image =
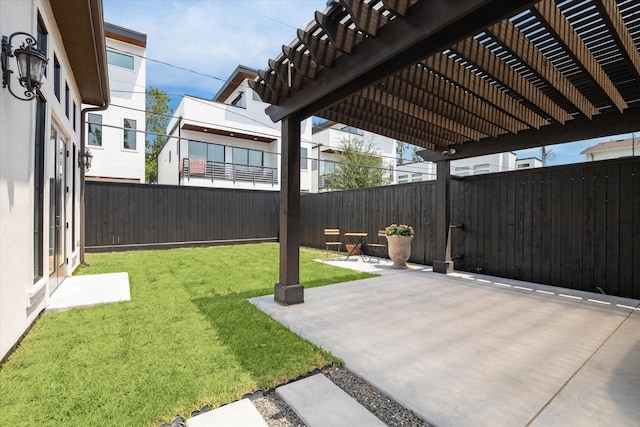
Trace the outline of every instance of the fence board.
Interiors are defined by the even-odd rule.
[[[493,275],[591,291],[600,287],[608,294],[640,298],[640,158],[633,158],[477,176],[454,179],[452,183],[452,223],[464,223],[464,230],[452,229],[452,255],[463,257],[455,263],[456,269],[485,272]],[[246,239],[277,240],[279,224],[279,194],[275,192],[88,182],[86,188],[86,234],[87,251],[152,246],[162,247],[187,244],[217,244],[228,241],[241,242]],[[301,245],[324,249],[323,228],[338,228],[342,231],[366,231],[375,241],[377,231],[393,222],[411,224],[417,230],[410,261],[430,265],[433,260],[433,230],[435,210],[435,181],[366,189],[304,195],[301,199]]]

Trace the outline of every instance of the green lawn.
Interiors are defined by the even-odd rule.
[[[80,267],[75,274],[90,274],[125,271],[129,273],[132,301],[44,315],[34,326],[20,346],[0,368],[0,425],[33,426],[136,426],[157,425],[207,404],[215,407],[234,400],[258,388],[267,389],[319,367],[339,361],[329,353],[295,335],[247,302],[246,298],[273,293],[273,285],[278,279],[278,246],[274,244],[247,245],[150,251],[139,251],[86,255],[91,267]],[[301,281],[306,288],[359,279],[372,275],[333,267],[312,261],[326,254],[320,251],[301,249]]]

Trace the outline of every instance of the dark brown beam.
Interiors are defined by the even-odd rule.
[[[279,233],[280,255],[279,282],[275,284],[274,297],[277,302],[284,305],[304,303],[304,287],[299,283],[300,211],[300,119],[296,116],[286,118],[282,121],[281,174],[280,205],[280,226]]]
[[[603,137],[634,132],[640,130],[640,107],[626,109],[622,114],[616,111],[594,116],[591,120],[584,117],[572,120],[563,125],[556,124],[544,127],[539,130],[530,129],[517,134],[507,134],[494,138],[488,138],[479,142],[471,142],[466,144],[446,146],[447,149],[453,148],[457,151],[455,155],[442,155],[445,146],[438,146],[433,151],[425,150],[418,153],[423,159],[434,162],[442,161],[446,159],[453,160],[517,150],[584,140],[594,138]]]
[[[379,32],[377,38],[366,38],[351,55],[344,55],[335,62],[332,70],[322,70],[318,72],[316,80],[304,82],[304,89],[293,93],[288,98],[279,100],[279,105],[272,105],[265,110],[272,120],[276,122],[293,113],[299,113],[301,118],[305,118],[386,77],[420,60],[426,56],[437,52],[485,27],[522,10],[535,2],[530,0],[470,0],[453,2],[448,0],[430,0],[417,3],[409,9],[406,20],[396,19],[391,21]]]
[[[447,274],[453,272],[453,262],[451,258],[451,248],[450,239],[451,235],[450,226],[451,198],[450,160],[443,160],[437,164],[436,198],[435,205],[434,238],[434,251],[433,272]]]

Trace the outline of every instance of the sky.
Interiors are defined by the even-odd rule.
[[[103,0],[105,21],[116,25],[147,34],[147,86],[157,86],[172,96],[171,106],[176,107],[183,93],[211,99],[239,64],[256,69],[267,68],[269,58],[275,58],[281,51],[281,46],[295,40],[297,28],[304,28],[313,18],[316,10],[325,10],[327,0]],[[579,154],[582,150],[600,142],[625,138],[632,136],[628,134],[546,147],[556,155],[554,159],[549,158],[546,164],[550,166],[584,161],[586,156]],[[541,157],[540,148],[516,151],[518,158]],[[169,66],[155,61],[173,65]]]

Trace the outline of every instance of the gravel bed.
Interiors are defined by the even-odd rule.
[[[429,427],[434,427],[419,417],[409,409],[405,408],[382,393],[377,389],[354,374],[343,368],[332,368],[324,371],[325,376],[386,424],[391,427],[401,426],[406,427],[412,426],[420,427],[424,426]]]
[[[269,392],[258,398],[252,399],[254,405],[270,427],[304,427],[305,425],[288,405],[273,392]]]

